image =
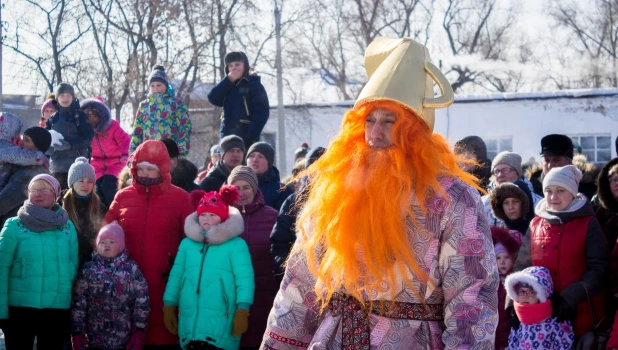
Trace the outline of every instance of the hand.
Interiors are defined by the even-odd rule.
[[[512,328],[516,330],[519,328],[521,323],[515,311],[513,306],[509,306],[511,307],[506,308],[506,313],[509,320],[509,322]]]
[[[172,334],[176,335],[178,332],[178,326],[177,307],[173,306],[165,306],[163,307],[164,319],[164,324],[168,331]]]
[[[88,345],[88,341],[86,337],[84,335],[80,334],[79,335],[75,335],[71,337],[71,341],[72,347],[73,350],[84,350],[86,349]]]
[[[242,77],[243,72],[241,71],[230,71],[227,76],[228,78],[231,82],[235,82]]]
[[[133,333],[130,339],[125,348],[128,350],[142,350],[146,340],[146,333],[142,331],[135,331],[137,332]]]
[[[56,144],[53,145],[55,151],[67,151],[71,150],[72,147],[70,143],[64,140],[58,140]]]
[[[248,328],[248,320],[249,314],[248,310],[241,309],[237,309],[233,321],[232,336],[237,337],[241,336]]]
[[[563,297],[560,297],[556,303],[551,303],[557,305],[553,310],[552,316],[555,317],[557,322],[564,322],[568,320],[572,321],[575,315],[575,310],[571,307]]]

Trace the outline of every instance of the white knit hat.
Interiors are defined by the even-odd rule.
[[[568,191],[575,197],[577,196],[579,183],[583,176],[580,170],[576,166],[572,165],[566,165],[568,166],[552,168],[544,177],[543,182],[543,192],[548,186],[555,185],[565,188]]]

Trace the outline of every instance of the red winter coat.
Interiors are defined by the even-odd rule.
[[[151,312],[148,325],[146,345],[178,344],[178,337],[168,332],[163,323],[163,295],[169,274],[180,243],[184,236],[184,220],[192,211],[188,194],[183,190],[171,184],[170,163],[166,147],[161,141],[149,140],[140,145],[135,152],[131,170],[133,178],[137,175],[137,164],[144,161],[157,165],[164,179],[162,183],[146,187],[134,180],[132,185],[118,192],[104,220],[107,223],[117,220],[125,232],[125,244],[132,257],[145,277],[148,284],[151,307]]]
[[[522,246],[514,270],[518,271],[530,266],[542,266],[547,268],[551,273],[555,288],[555,294],[565,299],[576,310],[576,316],[573,322],[574,334],[578,337],[594,328],[585,290],[581,282],[585,283],[594,304],[598,321],[604,316],[604,289],[609,269],[609,255],[607,243],[600,224],[594,217],[594,212],[590,203],[585,197],[579,194],[569,211],[555,212],[547,212],[546,207],[546,202],[543,198],[536,207],[537,217],[531,222],[529,231]]]
[[[128,156],[128,151],[130,143],[130,136],[124,131],[116,120],[110,120],[109,126],[106,129],[99,131],[99,127],[95,128],[95,133],[92,142],[92,158],[91,165],[94,167],[97,180],[104,175],[111,175],[117,177],[126,164]],[[100,121],[99,125],[104,123]]]
[[[248,331],[243,334],[241,341],[241,347],[257,347],[261,344],[266,327],[269,314],[279,288],[274,277],[274,266],[270,249],[270,234],[279,214],[275,209],[265,205],[262,193],[258,190],[253,202],[246,206],[236,206],[242,214],[245,226],[243,234],[239,237],[245,240],[249,248],[255,276],[255,289],[254,302],[250,311]]]

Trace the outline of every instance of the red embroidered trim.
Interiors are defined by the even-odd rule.
[[[268,332],[268,336],[273,339],[277,341],[289,344],[294,346],[298,346],[308,348],[309,344],[310,343],[307,343],[296,340],[281,336],[272,332]]]

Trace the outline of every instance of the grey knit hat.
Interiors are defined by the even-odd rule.
[[[544,176],[543,183],[543,192],[548,186],[555,185],[565,188],[568,191],[575,197],[577,196],[579,183],[583,176],[581,172],[576,166],[572,165],[568,165],[563,167],[557,167],[553,168]]]
[[[242,180],[247,181],[252,188],[255,195],[258,190],[258,181],[257,176],[254,171],[250,167],[246,166],[236,166],[231,172],[228,178],[228,184],[233,184],[237,180]]]
[[[155,81],[160,82],[166,86],[166,87],[169,85],[168,80],[167,73],[166,75],[165,68],[161,65],[155,65],[152,70],[149,77],[149,85]]]
[[[66,93],[70,94],[73,98],[74,100],[75,98],[74,88],[70,84],[66,83],[60,83],[56,88],[54,93],[55,95],[55,99],[58,99],[61,94]]]
[[[505,151],[500,153],[496,156],[492,162],[491,169],[492,174],[495,168],[495,167],[501,164],[505,164],[510,166],[515,170],[519,177],[523,177],[522,163],[522,159],[520,155],[512,152]]]
[[[213,145],[210,149],[210,155],[220,155],[220,147],[217,143],[217,145]],[[244,146],[244,143],[243,144]]]
[[[245,158],[248,159],[250,155],[254,152],[257,152],[261,154],[267,159],[269,166],[269,168],[273,166],[274,163],[275,151],[271,145],[265,142],[255,142],[249,149]]]
[[[229,135],[220,140],[220,153],[222,157],[223,157],[225,153],[233,148],[238,148],[242,150],[244,154],[245,152],[245,145],[243,139],[238,136],[234,135]]]
[[[94,168],[88,163],[88,159],[84,157],[79,157],[74,160],[76,161],[70,166],[68,173],[68,183],[69,189],[77,181],[83,178],[87,178],[96,183],[96,177]]]

